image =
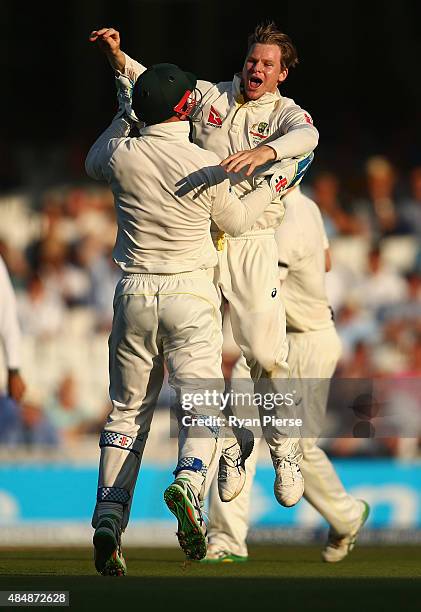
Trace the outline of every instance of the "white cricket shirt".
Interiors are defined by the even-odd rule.
[[[117,118],[92,146],[85,163],[87,173],[94,179],[107,181],[113,190],[117,215],[118,229],[113,258],[123,271],[133,273],[171,274],[209,268],[217,265],[217,254],[210,235],[210,218],[214,220],[221,229],[235,236],[247,231],[271,200],[271,189],[264,183],[240,200],[232,190],[228,176],[214,153],[205,150],[189,141],[190,126],[187,121],[163,123],[143,128],[139,137],[127,137],[130,127],[125,119]]]
[[[321,215],[317,205],[296,187],[284,197],[285,213],[282,223],[276,231],[275,236],[278,247],[280,276],[282,281],[281,294],[286,310],[287,331],[305,332],[322,330],[333,326],[332,313],[328,301],[325,288],[325,251],[329,246]]]
[[[2,342],[4,350],[6,365],[8,369],[19,369],[21,364],[21,335],[18,321],[15,295],[10,280],[8,272],[3,260],[0,255],[0,338]]]

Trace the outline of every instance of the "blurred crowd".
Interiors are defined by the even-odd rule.
[[[5,397],[0,400],[0,444],[33,446],[41,443],[52,448],[100,431],[108,409],[107,339],[111,325],[113,292],[120,274],[111,257],[116,231],[113,198],[109,188],[87,183],[56,186],[44,191],[35,204],[28,193],[11,193],[0,196],[0,254],[6,263],[17,297],[19,319],[23,335],[23,372],[29,388],[22,405],[18,407]],[[414,167],[405,175],[400,175],[388,159],[379,156],[367,159],[358,193],[347,193],[337,174],[327,170],[314,175],[303,184],[303,191],[315,200],[322,213],[331,248],[333,267],[327,276],[327,289],[344,350],[336,375],[343,378],[386,378],[397,380],[421,377],[421,166]],[[411,442],[399,443],[393,438],[375,442],[375,452],[386,455],[415,455],[421,431],[415,431]],[[332,454],[345,455],[367,452],[364,443],[351,439],[325,443]],[[237,353],[227,337],[224,352],[224,366],[226,373]]]

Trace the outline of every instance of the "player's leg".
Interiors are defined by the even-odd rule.
[[[261,236],[254,235],[252,239],[227,239],[226,243],[228,268],[231,272],[229,280],[223,279],[222,291],[230,303],[230,313],[234,338],[245,356],[251,371],[252,378],[256,381],[255,391],[261,398],[285,395],[289,389],[289,368],[287,363],[288,347],[286,336],[285,309],[280,298],[276,243],[272,235],[262,232]],[[262,403],[259,407],[261,420],[265,417],[274,416],[272,420],[263,427],[263,433],[270,450],[276,474],[274,490],[278,502],[286,506],[291,506],[298,502],[302,495],[304,486],[299,466],[300,455],[298,445],[300,434],[299,428],[291,425],[291,419],[295,419],[295,407],[285,404],[272,406],[270,412]],[[286,426],[280,418],[289,420]]]
[[[305,481],[304,497],[326,520],[330,526],[329,542],[322,554],[325,560],[341,560],[348,552],[348,546],[368,516],[366,504],[350,495],[345,489],[330,460],[322,449],[317,446],[317,437],[313,437],[314,427],[310,426],[313,431],[304,428],[304,436],[300,442],[303,453],[303,459],[300,465]],[[308,410],[312,411],[313,423],[315,415],[317,421],[322,423],[325,416],[329,382],[341,353],[340,341],[333,327],[324,331],[301,334],[288,334],[290,350],[289,359],[292,375],[302,377],[303,391],[310,391],[311,401]],[[306,383],[312,386],[306,389]],[[319,389],[315,388],[319,382]]]
[[[160,328],[164,354],[169,373],[169,383],[175,391],[177,399],[176,413],[179,424],[179,453],[177,466],[174,472],[176,479],[165,491],[165,501],[178,520],[178,537],[181,547],[189,558],[200,559],[206,554],[206,529],[201,510],[208,468],[214,458],[218,460],[221,448],[219,419],[223,420],[220,408],[220,395],[224,389],[224,381],[222,375],[222,328],[218,297],[215,288],[206,273],[199,272],[181,276],[173,280],[169,279],[161,289],[159,310]],[[198,425],[194,425],[194,419],[205,419],[209,416],[210,420]]]
[[[100,439],[101,453],[99,471],[97,500],[92,523],[96,529],[94,537],[97,570],[103,574],[120,575],[126,571],[120,548],[120,535],[127,525],[134,490],[143,452],[150,426],[154,407],[162,385],[163,366],[156,341],[157,327],[156,304],[153,297],[125,294],[130,288],[127,280],[120,283],[116,292],[113,326],[109,342],[110,398],[113,406]],[[136,293],[142,293],[142,288],[136,285]]]
[[[236,342],[245,356],[253,379],[257,380],[263,374],[282,379],[289,377],[289,368],[286,360],[288,352],[285,325],[285,311],[280,295],[280,282],[278,277],[277,254],[276,243],[270,230],[255,235],[251,238],[227,238],[225,247],[227,263],[226,267],[229,274],[221,274],[222,291],[230,305],[230,312],[233,335]]]
[[[363,525],[368,517],[369,508],[365,502],[354,497],[347,492],[337,474],[331,462],[323,450],[309,439],[303,439],[303,459],[301,463],[301,468],[305,481],[305,488],[304,497],[326,520],[330,526],[328,541],[322,553],[322,558],[329,562],[342,560],[354,546],[356,537],[359,530]]]
[[[217,484],[220,500],[225,503],[229,503],[241,493],[247,479],[246,468],[249,463],[249,458],[253,450],[256,437],[260,439],[263,430],[258,426],[252,426],[250,419],[259,420],[259,414],[252,401],[254,394],[254,384],[250,376],[250,370],[243,355],[240,355],[234,365],[230,377],[230,385],[227,391],[227,404],[224,413],[229,424],[232,418],[231,425],[226,428],[218,470]]]
[[[210,492],[208,538],[209,546],[205,561],[214,562],[237,561],[247,561],[248,553],[246,541],[249,525],[251,494],[259,452],[260,438],[255,438],[255,446],[246,464],[247,468],[247,477],[241,493],[234,499],[228,503],[222,502],[219,495],[216,479],[214,481]]]

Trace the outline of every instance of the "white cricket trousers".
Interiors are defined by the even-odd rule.
[[[225,237],[218,244],[219,265],[215,270],[215,284],[219,292],[225,297],[229,304],[231,325],[234,339],[246,358],[257,393],[278,393],[284,391],[285,379],[289,377],[289,369],[287,361],[288,347],[286,336],[286,324],[285,309],[280,296],[280,284],[278,268],[278,252],[273,229],[248,232],[237,238]],[[264,435],[272,456],[281,457],[288,455],[293,445],[297,443],[300,434],[298,429],[272,425],[266,427]],[[288,409],[283,407],[280,416],[289,418]]]
[[[179,401],[184,393],[200,393],[211,387],[221,393],[225,387],[221,367],[222,355],[222,329],[218,295],[212,281],[213,272],[201,270],[195,272],[169,275],[133,274],[124,275],[117,285],[114,298],[114,317],[109,342],[109,365],[111,410],[100,439],[101,452],[99,472],[97,502],[121,503],[124,508],[123,529],[127,523],[135,485],[155,406],[162,386],[165,360],[169,374],[169,382]],[[182,426],[182,417],[188,415],[212,416],[221,417],[219,406],[195,406],[186,413],[179,404],[176,410],[179,427],[179,453],[177,470],[182,470],[197,490],[201,491],[208,466],[220,450],[219,433],[217,428]]]
[[[358,501],[346,492],[331,462],[322,449],[318,447],[316,438],[301,438],[300,444],[303,455],[300,467],[305,483],[304,497],[326,520],[334,530],[341,534],[348,533],[359,520],[361,511]],[[251,492],[258,456],[259,439],[255,439],[255,448],[246,463],[247,479],[243,491],[236,499],[228,503],[222,503],[219,499],[215,478],[211,488],[209,515],[210,519],[209,530],[209,543],[237,555],[248,556],[246,541],[248,529]],[[292,378],[331,379],[341,352],[341,343],[334,327],[328,329],[312,332],[287,334],[289,349],[288,361]],[[241,356],[233,370],[233,378],[244,378],[249,372],[244,360]],[[326,411],[326,385],[322,384],[323,392],[314,396],[325,403],[321,406],[313,406],[318,415]]]

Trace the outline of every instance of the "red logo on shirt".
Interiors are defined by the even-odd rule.
[[[287,178],[280,176],[277,180],[276,184],[275,185],[275,189],[277,193],[283,189],[287,184],[288,183]]]
[[[213,106],[211,106],[208,118],[207,124],[216,127],[221,127],[222,125],[222,120],[218,112]]]
[[[306,113],[304,113],[304,117],[306,122],[312,125],[313,125],[313,121],[310,115]]]

